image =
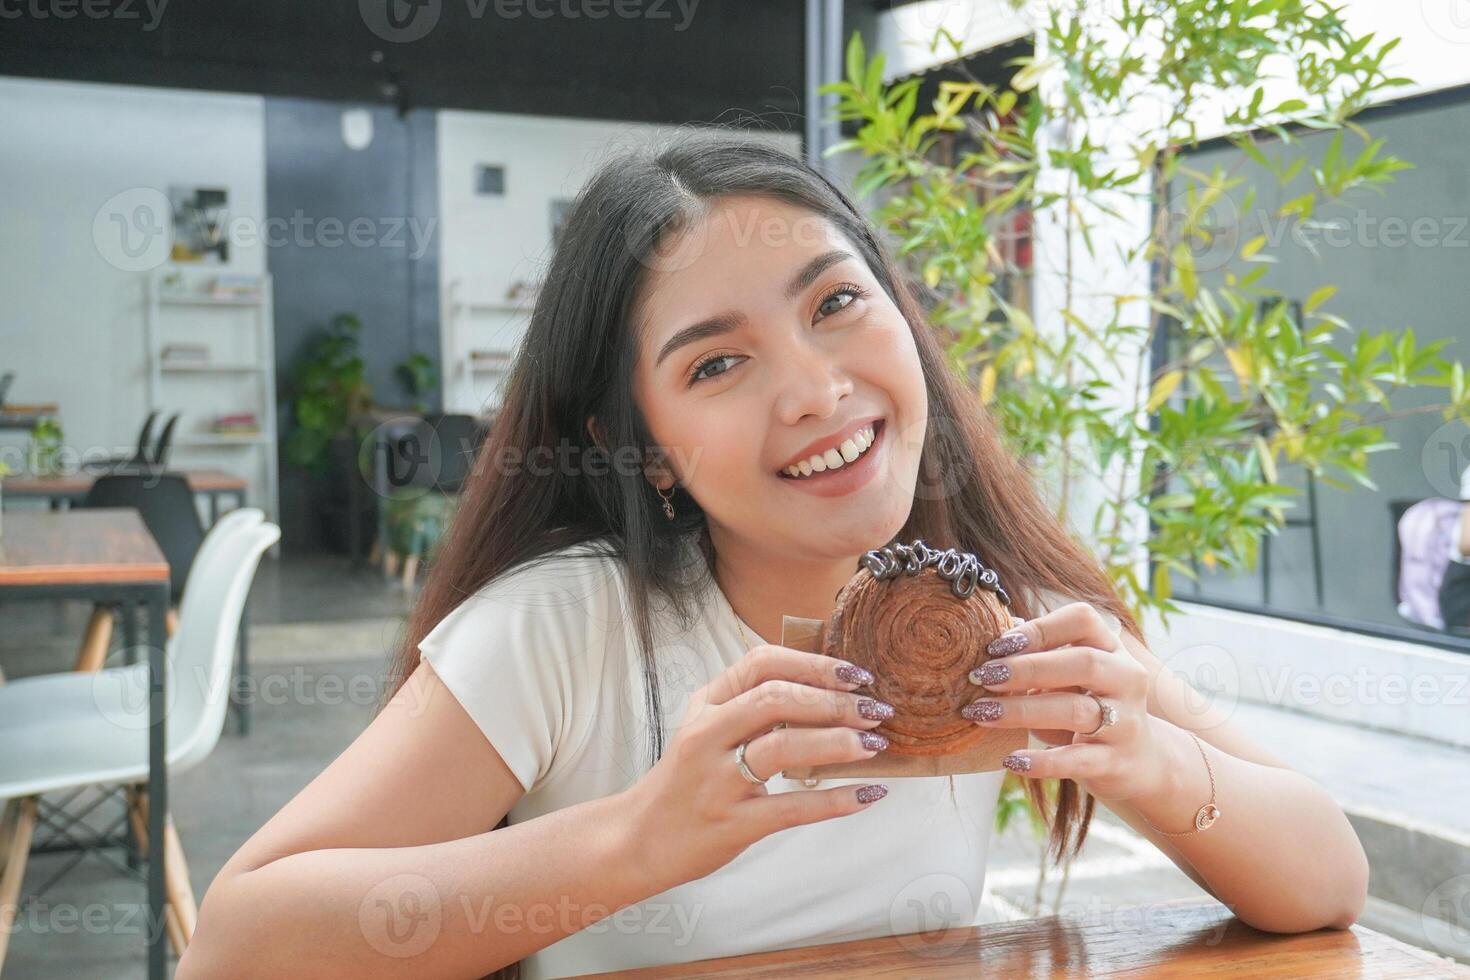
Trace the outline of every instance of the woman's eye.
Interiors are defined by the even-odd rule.
[[[725,372],[729,368],[709,374],[704,373],[706,368],[720,362],[734,359],[736,355],[716,355],[701,361],[691,372],[690,385]]]
[[[831,315],[841,311],[857,299],[866,295],[866,290],[851,284],[840,287],[826,297],[819,306],[819,311],[825,311],[825,315]],[[845,301],[839,303],[835,306],[828,306],[835,301],[841,300],[846,297]]]

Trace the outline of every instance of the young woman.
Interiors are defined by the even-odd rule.
[[[178,977],[477,977],[515,963],[527,977],[557,976],[907,932],[974,919],[1003,771],[949,777],[799,782],[779,774],[803,766],[873,757],[885,706],[856,692],[863,678],[826,658],[780,646],[782,615],[825,618],[865,551],[915,539],[974,553],[998,572],[1024,624],[996,643],[1006,657],[974,678],[976,724],[1029,730],[1029,746],[1005,762],[1029,780],[1064,779],[1049,818],[1052,853],[1076,851],[1099,799],[1246,922],[1275,932],[1349,926],[1366,900],[1367,864],[1358,839],[1330,795],[1197,702],[1155,657],[1094,559],[1061,528],[951,368],[875,231],[842,193],[804,164],[749,137],[687,134],[663,149],[629,152],[606,164],[575,200],[494,423],[398,656],[396,694],[356,741],[238,851],[211,886]]]

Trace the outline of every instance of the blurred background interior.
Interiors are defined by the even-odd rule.
[[[854,30],[886,58],[885,83],[918,78],[923,105],[961,71],[1003,85],[1036,41],[1005,3],[725,0],[663,5],[658,17],[507,16],[475,4],[245,2],[98,4],[92,15],[63,2],[27,1],[0,18],[0,457],[0,667],[11,683],[147,664],[146,641],[161,622],[179,659],[235,691],[227,711],[176,705],[170,725],[196,732],[207,750],[169,750],[168,821],[151,825],[147,793],[99,791],[87,780],[109,764],[101,746],[73,733],[75,758],[0,796],[34,797],[27,840],[0,833],[9,858],[0,903],[18,902],[14,930],[0,933],[4,977],[141,977],[148,958],[135,912],[144,900],[148,826],[165,826],[169,897],[187,908],[234,849],[360,732],[376,707],[384,665],[476,451],[494,425],[498,392],[571,198],[606,154],[682,127],[738,121],[758,138],[814,160],[856,128],[808,113],[817,85],[840,78],[842,45]],[[1376,457],[1373,489],[1344,490],[1305,479],[1287,525],[1263,540],[1257,568],[1175,576],[1182,615],[1152,641],[1161,657],[1180,653],[1202,679],[1227,659],[1237,714],[1254,734],[1342,799],[1373,859],[1373,899],[1364,923],[1450,956],[1470,950],[1470,769],[1470,578],[1456,568],[1470,431],[1427,412],[1396,424],[1398,448]],[[1338,305],[1365,323],[1412,323],[1420,339],[1470,340],[1470,170],[1470,29],[1367,0],[1344,4],[1359,29],[1406,39],[1394,57],[1412,65],[1417,84],[1357,119],[1415,165],[1351,212],[1378,230],[1330,251]],[[1201,894],[1169,861],[1101,809],[1085,853],[1070,873],[1065,903],[1151,901]],[[1037,840],[1022,820],[998,838],[978,918],[986,922],[1058,910],[1062,901],[1037,900]],[[1229,143],[1215,139],[1189,154],[1191,167],[1227,166],[1247,179],[1228,193],[1247,223],[1251,189],[1272,209],[1290,195]],[[1267,278],[1299,304],[1317,287],[1318,253],[1287,235]],[[1010,272],[995,288],[1020,310],[1034,306],[1029,224],[1002,240]],[[54,696],[39,686],[0,701],[0,752],[48,753],[47,745],[4,736],[25,702]],[[57,688],[56,699],[147,698],[138,666],[111,691]],[[848,188],[860,161],[845,153],[819,163]],[[1409,241],[1415,216],[1440,220],[1433,247]],[[966,132],[948,133],[935,152],[951,159],[968,148]],[[926,44],[941,25],[959,39],[961,56]],[[1306,134],[1300,150],[1319,166],[1328,138]],[[1385,670],[1408,688],[1362,695]],[[140,788],[158,763],[129,759]],[[184,942],[189,922],[170,920],[169,940]]]

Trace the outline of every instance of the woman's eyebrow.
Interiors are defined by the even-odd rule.
[[[732,331],[745,322],[745,314],[727,310],[679,330],[663,345],[655,362],[655,368],[680,347]],[[853,257],[850,252],[840,249],[834,249],[818,255],[801,268],[788,284],[785,293],[787,299],[794,299],[810,286],[821,274],[833,265]]]

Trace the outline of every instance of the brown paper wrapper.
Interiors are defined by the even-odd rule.
[[[891,749],[880,752],[870,759],[785,770],[782,775],[791,779],[815,778],[933,776],[992,771],[1002,768],[1001,759],[1012,752],[1027,747],[1029,735],[1027,729],[1005,728],[984,728],[976,726],[981,735],[957,751],[943,754],[919,755],[893,753]],[[825,622],[820,620],[783,616],[781,645],[806,652],[823,653]],[[975,687],[976,698],[983,696],[983,688]]]

